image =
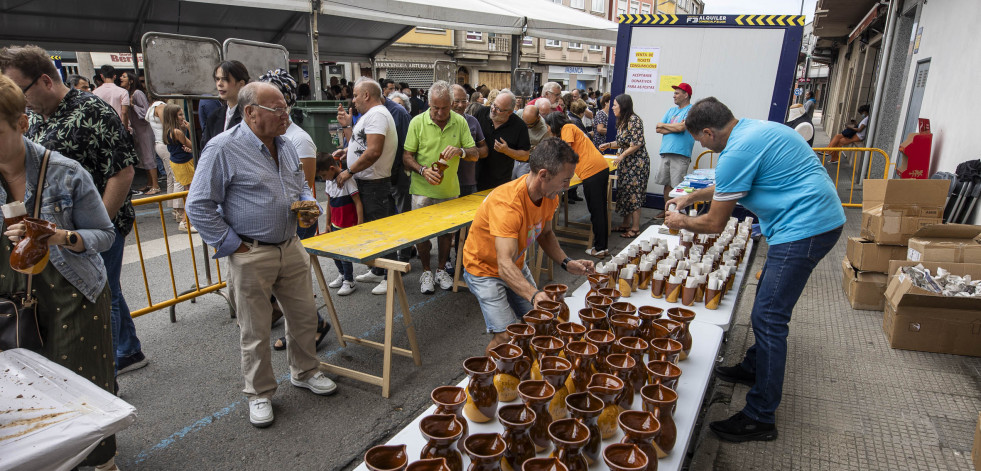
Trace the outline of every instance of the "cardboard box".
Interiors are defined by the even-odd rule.
[[[843,277],[842,285],[852,309],[880,311],[884,311],[884,294],[887,283],[887,276],[883,273],[859,270],[852,265],[849,259],[845,258],[842,262]]]
[[[979,417],[978,422],[975,433],[974,442],[972,450],[972,457],[975,470],[981,470],[981,412],[979,412]]]
[[[906,258],[911,261],[923,261],[965,263],[981,263],[981,226],[975,225],[953,224],[936,224],[919,229],[910,239]]]
[[[864,181],[863,200],[862,227],[861,236],[880,245],[906,245],[909,238],[919,229],[931,224],[941,224],[950,182],[946,180],[896,180],[869,179]]]
[[[907,248],[904,246],[878,245],[871,241],[858,237],[849,237],[846,248],[847,258],[856,269],[863,271],[871,271],[883,273],[888,273],[889,267],[890,260],[907,260]]]
[[[888,284],[885,295],[886,304],[883,319],[883,329],[892,348],[975,356],[981,356],[981,297],[950,297],[942,296],[914,286],[908,276],[894,273]],[[892,261],[890,269],[921,264],[935,273],[940,266],[956,275],[970,275],[975,279],[981,277],[981,264],[970,264],[900,261]]]

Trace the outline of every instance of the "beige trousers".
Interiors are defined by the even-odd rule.
[[[230,254],[228,284],[239,322],[241,335],[242,370],[245,386],[243,391],[249,399],[271,398],[278,389],[271,362],[270,330],[273,307],[270,301],[271,295],[275,295],[284,313],[286,327],[287,355],[291,376],[304,380],[316,373],[320,362],[316,355],[315,341],[317,324],[317,315],[313,295],[309,256],[296,236],[279,246],[254,245],[247,252]]]

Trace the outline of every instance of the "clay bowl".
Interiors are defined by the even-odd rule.
[[[604,461],[612,471],[646,471],[648,466],[648,461],[647,457],[640,448],[632,444],[615,443],[606,447],[603,452]]]
[[[370,449],[365,453],[364,462],[367,468],[372,471],[400,471],[404,470],[408,464],[408,456],[406,450],[406,445],[380,445]]]

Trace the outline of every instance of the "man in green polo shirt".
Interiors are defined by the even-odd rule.
[[[413,210],[443,202],[458,197],[460,193],[457,171],[461,158],[473,161],[478,160],[478,153],[466,120],[451,110],[452,96],[450,85],[444,81],[437,81],[429,88],[429,111],[415,116],[410,123],[405,141],[403,159],[406,170],[412,171],[410,189]],[[452,234],[438,236],[438,268],[434,276],[430,266],[430,253],[432,245],[428,240],[417,245],[419,257],[424,271],[420,277],[421,293],[434,294],[436,282],[446,291],[453,288],[453,278],[442,269],[448,260]],[[438,161],[448,166],[441,172],[432,166]]]

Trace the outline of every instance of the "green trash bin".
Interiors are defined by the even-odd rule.
[[[298,101],[294,108],[294,121],[311,136],[319,152],[331,153],[340,147],[339,134],[341,129],[337,119],[337,109],[339,105],[349,106],[347,101],[331,100],[320,100],[316,101]]]

